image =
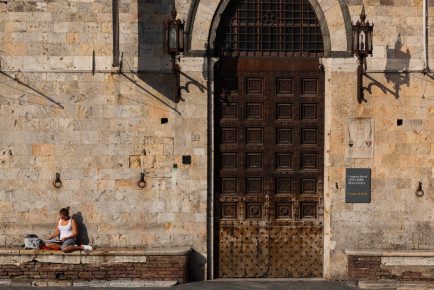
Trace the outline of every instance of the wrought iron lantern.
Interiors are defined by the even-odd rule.
[[[178,64],[176,58],[180,53],[184,52],[184,28],[185,22],[177,18],[177,12],[174,4],[171,13],[171,18],[165,19],[164,24],[164,33],[163,48],[163,52],[170,54],[172,57],[172,71],[175,77],[175,102],[179,102],[180,98],[180,69]]]
[[[364,72],[364,68],[365,60],[368,55],[372,55],[373,47],[373,29],[374,25],[369,23],[369,21],[365,21],[366,19],[365,9],[363,5],[362,11],[360,15],[360,20],[357,21],[355,25],[352,25],[352,56],[356,55],[358,58],[358,67],[357,71],[358,83],[358,93],[357,98],[359,103],[361,103],[363,99],[363,91],[362,76]]]

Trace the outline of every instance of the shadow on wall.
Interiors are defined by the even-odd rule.
[[[385,94],[388,92],[395,96],[396,99],[399,99],[400,95],[401,85],[407,85],[407,88],[410,84],[410,74],[402,71],[409,71],[409,65],[411,57],[410,52],[408,48],[403,48],[402,40],[400,35],[398,35],[394,48],[390,48],[388,44],[386,47],[387,61],[385,71],[386,69],[385,77],[388,83],[392,83],[393,87],[392,90],[388,88],[375,79],[368,75],[365,75],[371,82],[366,89],[371,94],[371,89],[374,85],[380,88]]]
[[[191,254],[190,255],[190,281],[201,281],[205,280],[205,266],[207,263],[207,259],[201,254],[193,249]]]
[[[76,243],[79,245],[83,244],[88,245],[89,243],[89,238],[87,228],[83,221],[83,217],[81,212],[78,212],[74,214],[73,213],[72,217],[76,222],[78,229],[78,234]]]
[[[150,95],[154,98],[165,98],[170,101],[174,101],[174,83],[172,74],[168,73],[171,68],[169,56],[164,55],[162,51],[163,35],[163,22],[165,18],[169,17],[174,1],[170,0],[168,2],[156,0],[138,0],[138,50],[137,77],[158,92],[161,96]],[[164,101],[160,101],[163,105],[174,109]],[[146,95],[151,94],[142,88],[138,87],[138,89],[143,90]]]
[[[172,0],[162,2],[158,0],[138,0],[138,59],[137,68],[138,72],[137,77],[158,92],[161,96],[157,96],[142,88],[138,87],[144,93],[151,96],[155,99],[159,99],[162,104],[171,109],[177,111],[166,102],[167,100],[173,102],[175,89],[175,77],[171,71],[172,65],[170,56],[163,53],[162,49],[164,29],[163,23],[165,19],[170,17],[170,13],[175,2]],[[194,85],[203,93],[208,89],[196,80],[181,72],[182,77],[186,78],[185,85],[181,87],[181,92],[190,92],[190,86]],[[206,72],[206,60],[203,64],[204,79],[207,79]],[[165,97],[166,101],[160,100]]]
[[[397,40],[395,43],[395,48],[391,49],[388,44],[386,47],[387,59],[386,67],[386,71],[409,71],[409,64],[411,57],[410,52],[408,48],[404,51],[400,35],[399,34]],[[395,92],[395,98],[398,99],[401,85],[407,85],[407,88],[410,84],[410,77],[409,73],[386,73],[385,77],[388,83],[391,82],[393,85],[393,89]]]
[[[62,109],[64,109],[63,105],[57,101],[46,95],[42,92],[37,89],[35,85],[33,85],[27,77],[21,72],[13,76],[2,71],[0,71],[0,75],[2,75],[6,77],[5,81],[11,81],[11,80],[17,83],[23,87],[18,87],[11,85],[13,84],[9,85],[7,82],[3,82],[3,79],[0,78],[0,83],[1,85],[9,87],[14,88],[18,91],[25,92],[24,90],[28,89],[32,91],[37,94],[36,95],[37,97],[41,97],[49,101],[49,102],[54,104]],[[0,58],[0,60],[5,65],[7,69],[12,70],[2,58]],[[0,97],[5,97],[2,95],[0,95]]]

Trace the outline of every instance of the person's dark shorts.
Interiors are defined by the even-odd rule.
[[[71,238],[72,239],[68,239],[63,242],[61,246],[61,250],[65,250],[63,249],[69,246],[73,246],[77,244],[76,243],[75,239]]]

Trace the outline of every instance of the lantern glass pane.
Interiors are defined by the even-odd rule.
[[[173,27],[170,27],[169,36],[169,49],[174,49],[178,48],[176,46],[176,37],[177,39],[176,35],[176,31],[175,27],[171,26]]]
[[[164,36],[163,44],[163,48],[166,50],[168,49],[168,29],[169,28],[165,27]]]
[[[178,38],[178,44],[181,51],[183,51],[184,47],[184,33],[182,25],[179,29]]]
[[[364,30],[362,30],[361,32],[360,30],[359,37],[359,50],[366,50],[366,34]]]
[[[370,31],[369,29],[367,34],[368,38],[367,41],[368,49],[367,47],[368,51],[372,52],[371,51],[373,50],[372,41],[372,35],[373,33],[372,28]]]
[[[353,30],[353,49],[354,51],[358,51],[359,50],[358,45],[358,30]]]

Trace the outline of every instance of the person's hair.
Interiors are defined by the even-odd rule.
[[[63,215],[64,216],[69,216],[69,211],[70,207],[68,205],[68,207],[60,209],[59,214]]]

